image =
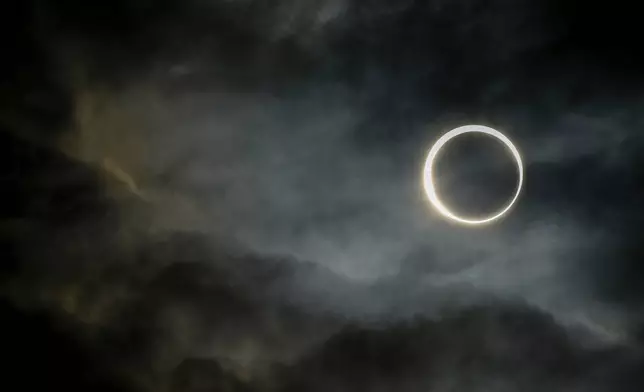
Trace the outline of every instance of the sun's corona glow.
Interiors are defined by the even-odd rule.
[[[431,148],[427,157],[425,164],[423,176],[425,192],[430,202],[439,213],[445,217],[462,224],[473,225],[479,225],[489,223],[498,219],[505,215],[513,206],[516,202],[520,194],[523,183],[523,163],[519,152],[512,142],[504,135],[500,132],[492,128],[479,125],[467,125],[451,130],[439,138]],[[448,209],[438,195],[434,179],[434,162],[437,156],[445,144],[452,139],[458,136],[467,133],[481,133],[489,135],[497,139],[503,143],[511,153],[514,159],[518,169],[518,181],[515,193],[509,203],[508,203],[498,211],[484,217],[475,218],[462,217],[457,215]]]

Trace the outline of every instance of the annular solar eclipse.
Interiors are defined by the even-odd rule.
[[[513,206],[516,202],[520,194],[523,183],[523,166],[521,157],[519,152],[512,142],[504,135],[500,132],[492,128],[479,125],[466,125],[452,130],[443,135],[437,140],[430,150],[425,163],[424,172],[424,186],[427,197],[433,206],[442,216],[462,224],[471,225],[480,225],[492,222],[504,216]],[[437,157],[447,142],[454,138],[467,133],[482,133],[488,135],[497,139],[504,144],[512,155],[517,166],[518,172],[518,180],[516,190],[509,202],[500,209],[486,216],[476,217],[477,218],[460,216],[449,209],[440,197],[436,185],[434,174],[434,164]]]

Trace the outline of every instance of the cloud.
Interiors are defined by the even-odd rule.
[[[611,379],[611,363],[628,362],[628,354],[619,350],[590,350],[581,348],[549,317],[533,309],[497,305],[470,309],[433,321],[423,320],[405,325],[390,325],[377,330],[349,329],[333,337],[319,350],[294,367],[286,391],[304,390],[311,391],[331,390],[434,391],[461,390],[465,391],[558,390],[604,390],[606,382]]]
[[[110,382],[137,390],[173,388],[179,392],[225,386],[242,391],[264,391],[268,384],[280,390],[355,389],[378,388],[382,390],[467,390],[521,388],[534,391],[594,387],[600,390],[614,390],[621,377],[635,377],[634,369],[639,360],[634,349],[604,344],[590,349],[579,333],[566,330],[552,316],[525,304],[510,305],[497,299],[473,308],[471,298],[458,306],[436,307],[431,313],[420,314],[414,304],[409,308],[416,318],[377,308],[368,318],[355,309],[386,296],[386,290],[400,291],[401,283],[393,280],[374,286],[361,286],[328,272],[326,282],[320,278],[325,272],[314,265],[291,259],[279,260],[211,241],[209,236],[196,232],[157,234],[147,232],[131,238],[136,228],[120,226],[120,240],[93,234],[86,220],[72,222],[55,214],[41,233],[59,232],[56,236],[30,236],[16,249],[20,264],[4,287],[10,291],[3,293],[21,308],[20,312],[46,312],[51,321],[37,320],[33,324],[63,331],[48,339],[67,348],[77,345],[79,356],[87,355],[97,363],[89,374],[104,374]],[[314,296],[316,282],[324,292],[337,291],[348,307],[320,307]],[[65,373],[50,382],[72,388],[101,380],[97,375],[86,381],[75,373]],[[429,292],[414,292],[409,284],[400,299],[423,305]],[[53,154],[48,160],[59,159],[57,167],[80,165]],[[91,220],[92,225],[110,227],[110,221]],[[16,343],[12,352],[21,353],[28,347]],[[25,366],[20,362],[14,363],[11,374]],[[59,358],[43,358],[44,367]],[[119,207],[109,203],[103,205],[104,211]],[[91,364],[75,365],[78,372]],[[81,177],[80,183],[92,183],[87,177]],[[15,321],[16,325],[26,325],[27,321]],[[53,189],[66,188],[58,183]]]
[[[2,116],[2,179],[8,198],[2,206],[2,240],[9,261],[3,264],[2,295],[10,304],[6,314],[46,313],[47,319],[14,322],[64,330],[50,339],[79,350],[68,361],[81,372],[86,354],[93,373],[138,390],[231,388],[235,390],[404,390],[593,390],[616,390],[622,376],[638,386],[639,349],[630,346],[637,337],[641,301],[636,230],[639,219],[638,95],[619,89],[617,72],[604,62],[583,74],[583,53],[576,53],[563,64],[550,46],[561,31],[548,29],[548,13],[531,1],[484,6],[478,2],[298,2],[212,1],[162,4],[114,2],[109,16],[76,2],[40,7],[34,23],[41,27],[27,50],[48,59],[34,71],[35,96],[27,77],[2,94],[16,104]],[[512,136],[526,157],[526,189],[517,207],[503,223],[477,232],[450,225],[433,215],[422,194],[418,175],[428,146],[442,132],[465,121],[496,125]],[[585,76],[596,76],[611,86],[609,97],[575,91],[586,83]],[[30,336],[42,333],[26,331],[11,352],[24,355]],[[22,122],[15,119],[50,118],[42,113],[55,113],[51,121]],[[44,372],[53,357],[33,372]],[[8,80],[21,73],[12,67]]]

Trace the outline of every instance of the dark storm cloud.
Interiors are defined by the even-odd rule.
[[[641,353],[631,339],[637,337],[641,297],[637,228],[640,222],[640,78],[630,63],[631,27],[622,26],[599,35],[593,31],[603,12],[588,5],[580,16],[574,3],[451,1],[214,1],[46,2],[21,6],[1,38],[11,41],[2,68],[2,186],[9,198],[2,206],[2,296],[10,302],[1,312],[12,326],[6,336],[16,368],[27,369],[30,336],[44,335],[42,347],[54,343],[71,351],[60,358],[79,372],[63,373],[51,383],[86,389],[105,379],[114,380],[116,389],[196,391],[228,388],[235,391],[398,390],[640,390]],[[519,145],[526,163],[526,190],[516,210],[500,225],[476,232],[444,223],[434,216],[422,196],[418,176],[428,145],[443,131],[466,122],[482,122],[502,129]],[[58,358],[46,357],[31,368],[36,376]],[[26,320],[21,312],[46,313],[46,318]]]
[[[3,166],[3,186],[10,198],[5,198],[3,208],[3,276],[2,295],[14,304],[3,307],[2,317],[5,322],[7,337],[19,333],[21,323],[43,331],[42,351],[55,350],[60,346],[69,346],[59,352],[61,362],[78,367],[75,372],[59,374],[50,382],[76,390],[102,381],[102,375],[135,388],[156,388],[187,355],[221,357],[248,372],[273,361],[288,361],[296,353],[331,333],[338,323],[337,318],[320,315],[305,317],[302,311],[285,303],[271,302],[269,288],[291,274],[293,267],[285,261],[259,258],[223,245],[219,246],[200,233],[172,233],[153,235],[142,229],[150,222],[135,227],[119,220],[120,210],[114,200],[106,198],[102,191],[104,184],[97,172],[56,152],[3,134],[5,157],[10,165]],[[29,368],[24,350],[31,352],[29,344],[14,342],[4,353],[26,359],[14,363],[16,372]],[[118,203],[139,205],[138,210],[147,208],[131,193]],[[54,357],[52,353],[32,366],[39,373]],[[47,317],[23,320],[21,311],[38,314],[45,312]],[[98,363],[80,365],[83,355],[89,356]],[[20,339],[30,339],[31,329],[26,329]]]
[[[472,309],[436,322],[422,321],[407,325],[392,326],[382,330],[349,329],[329,340],[321,350],[296,366],[293,379],[287,390],[302,390],[313,391],[349,389],[355,391],[386,390],[420,391],[467,390],[555,390],[570,388],[578,376],[589,371],[592,365],[592,355],[578,350],[551,320],[532,310],[521,310],[499,306]]]

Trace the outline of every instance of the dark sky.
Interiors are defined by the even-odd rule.
[[[236,392],[644,391],[644,276],[642,240],[644,181],[644,68],[638,8],[629,1],[593,2],[566,0],[157,0],[9,0],[0,10],[0,176],[3,198],[0,208],[0,342],[5,390]],[[525,185],[515,208],[493,225],[471,228],[444,221],[428,204],[422,191],[422,166],[431,143],[452,127],[478,123],[500,129],[518,146],[524,160]],[[469,136],[449,144],[437,167],[440,187],[457,210],[476,215],[500,208],[512,192],[517,173],[503,147],[491,140]]]

